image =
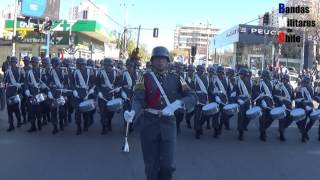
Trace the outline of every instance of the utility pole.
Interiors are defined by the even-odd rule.
[[[14,23],[13,27],[12,42],[12,56],[15,56],[16,52],[15,49],[16,51],[16,34],[17,16],[18,12],[19,0],[15,0],[14,11]]]

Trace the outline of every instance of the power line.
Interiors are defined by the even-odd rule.
[[[116,20],[106,13],[98,6],[93,2],[90,0],[86,0],[89,2],[94,6],[107,17],[113,22],[118,25],[122,27],[123,28],[125,28],[125,26],[116,21]]]

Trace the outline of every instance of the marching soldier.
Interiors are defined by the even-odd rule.
[[[9,122],[9,128],[7,129],[7,133],[8,132],[15,130],[13,122],[14,124],[13,114],[15,114],[17,121],[17,127],[19,128],[21,125],[21,115],[19,107],[20,99],[19,93],[21,86],[21,70],[17,65],[18,61],[16,57],[12,56],[10,59],[10,65],[8,69],[6,70],[4,78],[4,82],[6,89],[7,110]]]
[[[92,59],[88,59],[87,62],[87,67],[90,71],[90,76],[94,78],[93,79],[94,83],[96,79],[98,74],[97,74],[98,72],[96,68],[95,67],[95,63]],[[96,109],[93,110],[89,112],[90,114],[89,126],[91,126],[93,124],[94,120],[94,115],[96,111]],[[96,92],[94,93],[90,95],[89,94],[89,99],[96,99]]]
[[[261,76],[262,80],[260,81],[259,92],[259,93],[263,95],[263,97],[259,99],[258,98],[257,104],[261,107],[262,111],[262,118],[261,116],[259,120],[260,140],[262,141],[266,141],[267,136],[266,135],[266,131],[271,125],[273,121],[273,120],[270,114],[271,108],[274,107],[273,96],[273,85],[271,82],[270,72],[266,70],[263,70]]]
[[[222,127],[225,125],[226,129],[230,129],[229,124],[229,119],[230,117],[223,112],[223,108],[226,103],[227,105],[228,99],[228,86],[226,78],[224,73],[224,69],[222,66],[218,66],[217,69],[217,76],[213,79],[211,88],[210,88],[214,98],[215,102],[219,104],[219,109],[220,109],[219,113],[215,115],[213,119],[214,131],[214,137],[217,138],[221,135]],[[219,116],[220,118],[220,123],[219,120]]]
[[[205,73],[205,67],[202,65],[198,65],[196,69],[197,70],[195,74],[194,75],[194,89],[196,93],[197,97],[197,103],[195,109],[194,125],[195,131],[195,137],[196,139],[200,139],[200,135],[204,134],[203,133],[203,128],[202,130],[203,123],[207,121],[210,118],[208,117],[203,115],[202,111],[202,107],[208,103],[208,91],[209,81]]]
[[[177,132],[179,135],[180,131],[180,124],[183,120],[184,116],[184,112],[180,110],[179,110],[175,112],[176,125],[177,129]],[[183,64],[178,62],[174,64],[176,65],[175,66],[176,72],[175,72],[178,77],[183,79],[184,75],[183,68]]]
[[[90,75],[90,70],[86,68],[87,63],[85,59],[79,57],[76,61],[77,66],[75,71],[74,72],[73,82],[74,82],[73,88],[73,92],[75,108],[75,119],[77,126],[77,130],[76,134],[79,135],[84,131],[84,132],[88,131],[89,124],[90,118],[90,113],[88,112],[84,112],[80,111],[80,106],[79,108],[80,103],[86,100],[88,100],[89,95],[93,94],[95,86],[94,85],[94,77]],[[82,122],[82,118],[83,116],[83,120]],[[94,106],[93,103],[92,106]]]
[[[6,71],[10,66],[10,58],[11,60],[10,56],[7,56],[5,61],[3,62],[2,67],[2,72],[5,73]]]
[[[48,95],[49,89],[48,85],[49,83],[49,79],[48,77],[50,73],[51,69],[51,67],[50,58],[46,57],[44,58],[43,58],[41,63],[42,67],[40,68],[41,72],[41,81],[40,88],[41,92],[47,95]],[[51,111],[50,105],[50,101],[47,97],[47,99],[41,103],[42,113],[42,121],[43,125],[47,125],[48,122],[51,122],[51,115],[50,117]]]
[[[174,170],[174,156],[176,141],[176,123],[174,113],[177,109],[184,106],[188,109],[193,106],[196,99],[194,92],[190,89],[184,81],[175,74],[168,72],[167,66],[169,62],[169,51],[164,47],[155,47],[152,52],[151,60],[152,66],[152,71],[144,74],[143,78],[140,79],[136,86],[133,101],[133,110],[124,112],[126,121],[130,123],[136,114],[140,114],[140,110],[144,111],[138,118],[140,129],[140,135],[143,155],[145,166],[145,172],[147,180],[153,180],[157,179],[166,180],[171,180]]]
[[[22,97],[21,99],[21,103],[20,107],[23,120],[22,124],[26,124],[27,123],[27,119],[28,113],[26,112],[29,112],[28,107],[28,98],[25,94],[26,89],[24,84],[25,83],[23,83],[21,89],[21,93]],[[24,66],[21,71],[21,78],[22,78],[21,82],[24,82],[27,76],[29,70],[31,69],[30,64],[30,60],[29,56],[26,56],[23,58]]]
[[[187,84],[190,88],[194,90],[194,77],[195,69],[196,69],[194,65],[190,64],[187,69],[187,71],[186,75],[184,79]],[[194,115],[194,109],[191,109],[186,115],[186,119],[187,127],[191,129],[192,128],[191,125],[191,119]]]
[[[62,67],[67,69],[64,71],[65,76],[64,78],[66,87],[64,88],[69,89],[73,89],[74,75],[74,69],[71,67],[72,63],[70,59],[64,59],[63,64],[64,67]],[[74,103],[72,102],[75,102],[72,93],[67,93],[66,109],[67,117],[67,122],[70,123],[72,122],[72,115],[74,111]]]
[[[132,108],[132,100],[134,87],[139,76],[138,72],[136,69],[136,64],[133,59],[128,59],[126,62],[126,70],[123,72],[122,77],[122,81],[121,86],[122,84],[121,95],[122,99],[123,97],[124,103],[123,112],[127,111],[126,110],[130,111]],[[130,131],[134,130],[133,129],[132,123],[130,126]]]
[[[238,116],[238,121],[237,125],[238,133],[238,138],[241,142],[244,138],[244,130],[245,132],[250,121],[250,119],[246,116],[246,112],[250,107],[250,99],[252,95],[252,86],[250,77],[247,70],[243,68],[242,67],[239,71],[239,78],[237,79],[236,86],[237,97],[238,99],[237,101],[240,106]]]
[[[308,133],[311,128],[315,122],[315,121],[310,118],[310,115],[312,111],[314,106],[313,104],[314,94],[312,86],[311,88],[310,77],[308,76],[303,76],[302,78],[301,85],[297,88],[296,97],[296,107],[305,109],[306,113],[306,115],[305,119],[297,122],[296,123],[302,135],[301,140],[303,142],[305,142],[310,139],[309,138]],[[309,122],[308,120],[309,118]]]
[[[97,84],[99,93],[98,94],[98,101],[100,112],[101,118],[102,130],[101,134],[103,135],[107,133],[108,131],[112,131],[112,119],[114,115],[115,112],[109,110],[107,106],[106,105],[107,102],[115,98],[121,97],[120,96],[120,91],[121,81],[120,77],[117,72],[114,68],[114,62],[112,59],[106,58],[103,60],[104,67],[100,72],[97,79]]]
[[[31,58],[32,69],[28,71],[27,75],[25,79],[25,85],[26,89],[25,93],[28,98],[28,103],[29,109],[28,118],[31,123],[31,126],[28,132],[34,132],[37,130],[36,125],[37,123],[38,130],[41,130],[42,126],[41,122],[42,114],[42,109],[36,98],[36,94],[37,95],[40,93],[41,75],[39,64],[39,58],[35,56]]]
[[[64,129],[64,124],[67,119],[66,114],[66,112],[65,103],[61,104],[61,105],[57,103],[58,98],[63,98],[65,102],[64,94],[65,95],[62,89],[66,86],[64,78],[65,78],[63,70],[60,66],[61,64],[60,58],[56,57],[51,59],[52,68],[48,76],[48,85],[50,89],[49,93],[48,91],[48,96],[50,100],[51,108],[51,118],[53,126],[53,129],[52,134],[56,134],[58,131],[58,125],[59,123],[60,130],[63,131]]]
[[[280,119],[279,121],[279,125],[280,141],[286,141],[286,139],[284,133],[285,129],[292,123],[292,119],[290,116],[290,111],[288,110],[292,110],[292,102],[294,98],[294,91],[289,79],[290,79],[289,75],[285,74],[281,77],[281,83],[278,83],[275,87],[275,94],[274,92],[275,97],[275,99],[274,97],[276,107],[283,106],[283,104],[286,108],[286,116],[284,119]]]

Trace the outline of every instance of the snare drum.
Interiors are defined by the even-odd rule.
[[[306,115],[305,110],[301,108],[295,108],[297,109],[293,109],[290,113],[290,117],[291,116],[293,121],[299,121],[305,119]]]
[[[260,107],[259,106],[255,106],[246,111],[246,116],[250,119],[257,119],[262,115],[262,111]]]
[[[223,111],[228,115],[232,115],[236,114],[239,110],[239,105],[236,103],[231,103],[233,104],[228,104],[223,107]]]
[[[121,109],[122,109],[123,104],[123,100],[120,98],[115,98],[117,99],[113,99],[107,102],[107,106],[108,110],[115,112],[120,110]]]
[[[277,107],[272,109],[270,112],[270,114],[273,120],[278,120],[282,119],[286,117],[286,112],[285,108],[281,106],[282,107]]]
[[[317,110],[316,110],[310,114],[310,118],[315,121],[320,120],[320,109],[319,109]]]
[[[21,101],[20,96],[18,95],[14,95],[16,96],[12,96],[8,98],[7,99],[7,104],[10,106],[15,104],[19,104]]]
[[[211,103],[210,103],[202,107],[202,112],[203,110],[204,115],[209,116],[213,115],[219,112],[219,105],[217,103],[213,102]]]
[[[79,106],[79,110],[82,112],[87,112],[91,111],[95,109],[95,103],[93,99],[88,99],[90,100],[86,100],[80,103]]]

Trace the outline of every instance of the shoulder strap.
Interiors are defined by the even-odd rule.
[[[165,100],[167,105],[171,104],[170,103],[170,102],[162,87],[157,78],[153,72],[150,72],[150,73],[155,81],[161,93]]]

